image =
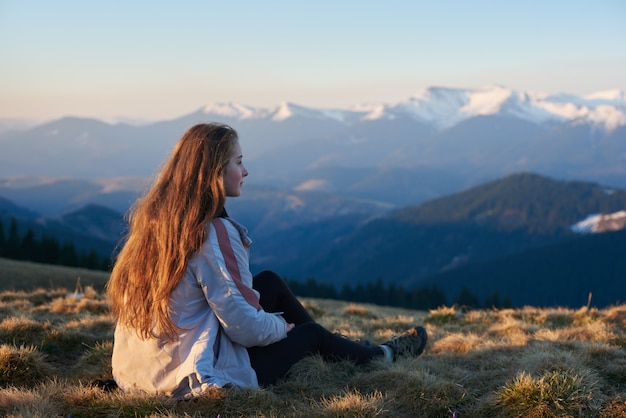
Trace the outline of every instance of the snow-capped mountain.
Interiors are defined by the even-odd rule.
[[[626,92],[618,89],[598,92],[582,96],[567,94],[552,95],[514,90],[499,86],[492,86],[484,88],[468,89],[437,87],[431,87],[400,103],[383,105],[361,105],[346,109],[314,109],[285,102],[274,108],[258,108],[232,103],[220,103],[207,106],[202,111],[208,115],[216,115],[241,120],[270,118],[276,122],[298,116],[319,119],[331,119],[347,124],[352,124],[367,120],[392,120],[401,117],[408,117],[432,124],[439,129],[447,128],[472,117],[491,115],[507,115],[527,120],[539,124],[552,121],[557,122],[590,122],[608,131],[626,125]]]
[[[626,95],[624,90],[609,90],[586,95],[536,93],[513,90],[500,86],[470,89],[431,87],[395,104],[360,104],[349,108],[319,109],[285,102],[273,107],[264,108],[235,103],[217,103],[205,106],[178,118],[141,125],[113,124],[94,119],[67,117],[25,129],[0,132],[0,178],[23,179],[27,177],[98,179],[152,177],[180,136],[194,123],[213,121],[229,123],[239,132],[253,183],[293,189],[302,185],[369,199],[387,195],[386,204],[415,203],[515,172],[533,172],[557,178],[595,181],[611,187],[626,187]]]
[[[560,95],[549,95],[517,91],[497,86],[479,89],[458,89],[438,87],[429,88],[404,102],[386,108],[384,112],[379,107],[364,117],[368,119],[386,118],[393,119],[395,115],[402,114],[431,123],[440,129],[447,128],[472,117],[490,115],[508,115],[539,124],[552,121],[561,122],[589,121],[611,131],[617,127],[626,125],[626,101],[623,91],[617,90],[592,94],[588,96]]]

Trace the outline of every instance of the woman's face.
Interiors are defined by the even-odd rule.
[[[243,185],[243,178],[247,176],[248,172],[242,162],[242,150],[238,141],[233,144],[231,157],[226,165],[223,176],[224,187],[227,197],[235,197],[239,196]]]

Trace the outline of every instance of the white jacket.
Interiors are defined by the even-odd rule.
[[[267,345],[287,337],[287,326],[285,320],[281,317],[264,311],[259,304],[259,295],[252,287],[252,276],[249,269],[249,248],[252,242],[244,228],[229,218],[215,218],[207,226],[208,237],[199,252],[190,259],[185,274],[170,296],[172,319],[181,330],[178,341],[170,342],[155,338],[143,340],[132,330],[118,324],[115,330],[112,362],[113,378],[124,391],[138,390],[153,394],[180,397],[198,395],[211,386],[222,387],[229,384],[241,387],[258,387],[257,377],[251,366],[246,347]]]

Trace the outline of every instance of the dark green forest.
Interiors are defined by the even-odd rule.
[[[56,238],[42,234],[39,238],[31,228],[22,233],[20,232],[16,218],[12,218],[7,229],[0,218],[0,257],[18,260],[49,264],[108,271],[111,265],[111,257],[98,254],[94,248],[87,251],[80,251],[76,249],[74,243],[70,241],[60,243]]]
[[[507,294],[514,306],[530,305],[535,306],[566,306],[574,308],[586,305],[591,295],[591,305],[600,307],[626,302],[626,230],[618,231],[587,235],[555,244],[536,248],[488,262],[472,263],[439,273],[419,282],[421,286],[430,283],[436,284],[446,295],[464,286],[471,293],[483,298],[488,294]]]

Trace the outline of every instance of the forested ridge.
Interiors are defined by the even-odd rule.
[[[531,305],[576,307],[586,303],[591,292],[593,304],[600,306],[623,302],[626,291],[626,260],[621,251],[626,245],[626,231],[583,235],[574,232],[571,226],[592,214],[617,212],[626,209],[626,191],[578,181],[560,181],[529,173],[521,173],[412,207],[406,207],[357,225],[339,217],[308,224],[298,224],[290,229],[277,231],[274,236],[264,236],[253,250],[255,254],[270,251],[280,257],[252,265],[253,272],[268,268],[284,276],[299,295],[422,309],[454,304],[471,307],[498,307]],[[44,263],[108,270],[111,265],[110,255],[76,246],[71,240],[62,241],[5,218],[4,225],[0,220],[0,257]],[[108,217],[96,216],[94,222],[103,222]]]

